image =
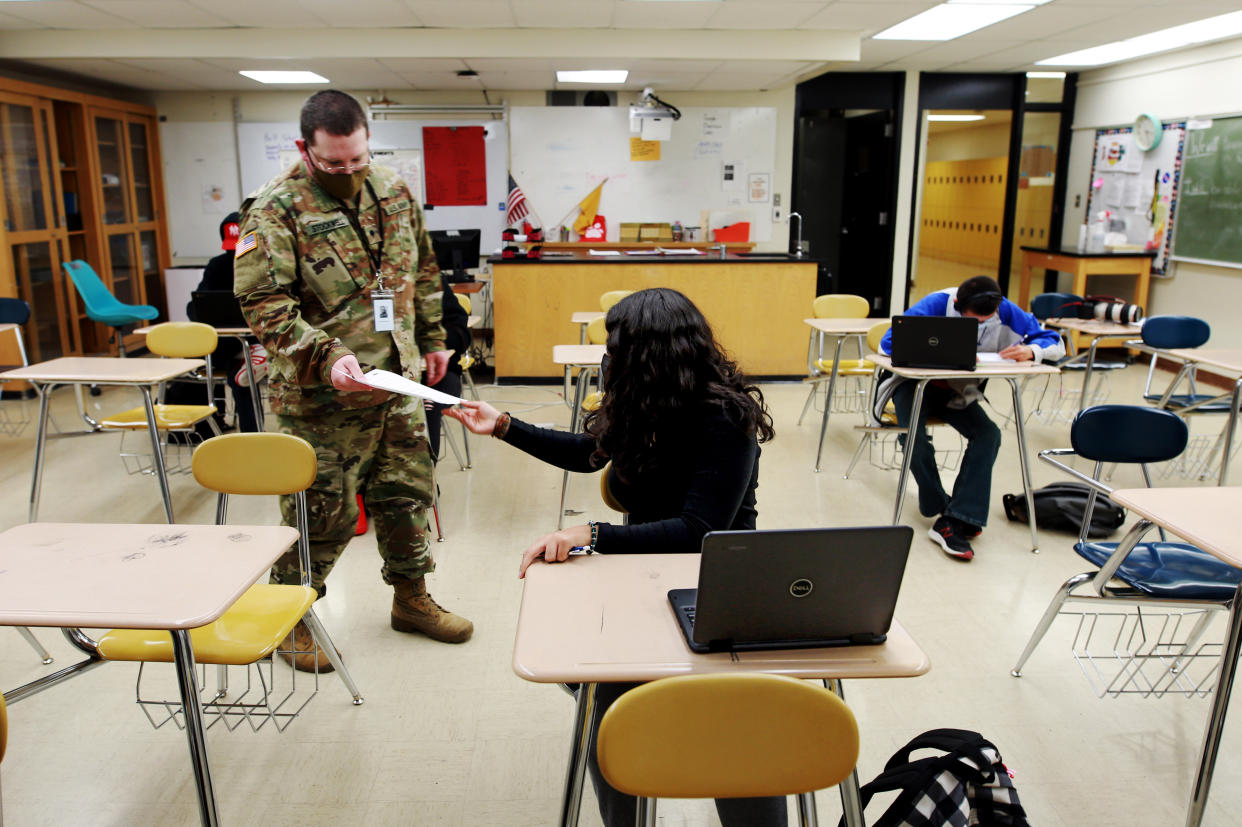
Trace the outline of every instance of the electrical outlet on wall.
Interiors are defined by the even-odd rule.
[[[778,206],[774,206],[772,210],[772,220],[774,223],[778,223],[784,220],[783,210]]]

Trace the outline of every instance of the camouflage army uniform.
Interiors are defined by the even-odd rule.
[[[414,579],[435,568],[427,542],[427,516],[433,502],[433,470],[421,400],[380,391],[344,393],[331,386],[330,369],[339,358],[354,353],[364,371],[379,367],[418,380],[421,370],[421,353],[444,350],[440,303],[429,297],[440,288],[439,274],[420,210],[402,179],[392,170],[372,166],[363,189],[357,218],[373,250],[382,250],[381,267],[384,287],[394,292],[395,329],[390,332],[375,332],[370,292],[379,286],[371,257],[357,235],[343,205],[315,182],[300,162],[273,179],[243,204],[243,221],[234,266],[234,289],[250,327],[269,352],[270,403],[280,431],[304,438],[315,447],[319,471],[308,495],[313,585],[323,594],[325,578],[352,536],[357,518],[356,494],[361,483],[377,532],[385,582],[395,576]],[[298,583],[296,552],[280,558],[273,571],[274,582]],[[282,497],[281,508],[285,523],[295,526],[293,497]]]

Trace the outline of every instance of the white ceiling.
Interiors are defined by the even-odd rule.
[[[0,57],[143,90],[255,91],[269,88],[236,74],[240,69],[295,68],[314,70],[341,88],[396,90],[538,90],[581,87],[557,85],[554,69],[625,68],[632,74],[624,89],[749,91],[782,87],[827,70],[1005,72],[1032,70],[1035,60],[1233,11],[1242,6],[1239,0],[1058,0],[950,42],[875,41],[872,34],[937,4],[920,0],[718,0],[714,2],[645,2],[633,0],[151,0],[0,0]],[[477,77],[457,77],[464,69],[478,72]]]

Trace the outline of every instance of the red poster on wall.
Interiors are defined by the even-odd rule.
[[[434,206],[475,206],[487,204],[484,126],[463,126],[459,127],[424,127],[422,131],[427,204]]]

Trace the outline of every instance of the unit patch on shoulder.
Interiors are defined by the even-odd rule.
[[[235,259],[239,258],[257,248],[257,238],[255,232],[250,232],[237,241],[235,249]]]

